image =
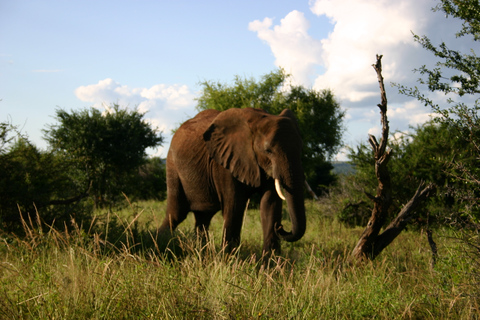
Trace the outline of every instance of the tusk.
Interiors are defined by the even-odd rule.
[[[280,182],[279,179],[275,179],[275,188],[278,195],[282,200],[286,200],[286,199],[281,190]]]

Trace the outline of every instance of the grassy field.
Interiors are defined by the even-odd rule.
[[[220,213],[215,217],[211,229],[211,240],[203,246],[193,235],[193,221],[192,216],[180,226],[176,239],[169,244],[166,250],[157,248],[148,234],[159,225],[164,213],[164,203],[142,202],[113,213],[100,213],[91,226],[67,232],[53,230],[34,221],[26,221],[27,238],[19,238],[3,234],[0,245],[0,319],[7,319],[405,319],[480,319],[479,294],[472,274],[479,271],[468,257],[466,249],[450,230],[436,231],[434,235],[440,253],[435,268],[431,266],[431,253],[425,233],[414,231],[403,232],[375,261],[361,265],[354,265],[348,262],[349,255],[362,230],[347,228],[321,212],[329,212],[325,205],[307,202],[308,218],[307,233],[298,243],[282,245],[282,254],[271,259],[267,268],[263,266],[260,257],[262,242],[258,209],[250,209],[245,218],[242,234],[242,245],[237,255],[225,256],[220,247],[222,222]]]

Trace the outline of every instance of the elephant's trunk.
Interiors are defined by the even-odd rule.
[[[286,185],[291,185],[294,187],[289,187],[285,186],[285,197],[287,204],[292,226],[292,231],[290,232],[285,231],[282,225],[277,225],[275,229],[278,236],[282,239],[289,242],[293,242],[301,239],[305,232],[306,228],[306,221],[304,199],[303,178],[303,174],[299,176],[303,179],[297,178],[295,183]]]

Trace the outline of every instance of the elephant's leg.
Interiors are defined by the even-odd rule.
[[[222,211],[223,212],[224,224],[223,246],[226,248],[227,252],[230,252],[240,244],[240,238],[244,215],[248,200],[248,198],[238,198],[237,194],[237,198],[224,204]]]
[[[280,253],[281,246],[280,245],[280,240],[275,231],[275,226],[276,224],[280,225],[282,217],[282,201],[276,194],[274,189],[266,191],[263,196],[261,200],[260,207],[261,219],[263,231],[264,244],[263,249],[263,253],[270,253],[275,250],[276,254]]]
[[[199,237],[203,239],[201,240],[208,240],[208,231],[211,221],[212,218],[216,212],[204,212],[194,211],[195,219],[195,225],[198,238]]]
[[[187,199],[184,192],[181,182],[176,172],[172,170],[167,172],[167,204],[166,215],[162,224],[159,229],[159,235],[167,234],[171,234],[182,221],[186,218],[188,213],[190,210]]]

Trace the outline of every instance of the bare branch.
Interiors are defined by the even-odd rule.
[[[376,54],[376,62],[373,66],[377,74],[380,89],[381,99],[381,103],[377,105],[380,109],[381,113],[382,135],[381,143],[378,149],[377,148],[379,156],[384,153],[387,145],[389,132],[389,125],[387,117],[387,100],[382,73],[382,65],[381,60],[383,56]]]
[[[409,201],[405,205],[397,216],[385,229],[382,234],[380,234],[376,240],[373,253],[371,259],[373,259],[399,235],[405,228],[408,223],[413,217],[416,211],[421,204],[435,189],[434,185],[430,184],[425,187],[425,183],[421,182],[418,187],[415,193]]]
[[[377,150],[379,145],[378,144],[377,140],[376,140],[375,136],[369,134],[369,140],[368,140],[370,144],[371,145],[374,152],[376,153],[376,149]]]
[[[382,139],[380,145],[372,134],[368,138],[375,155],[375,172],[378,182],[377,192],[375,197],[369,195],[369,197],[374,203],[372,214],[366,227],[352,253],[357,260],[362,260],[366,257],[370,258],[376,244],[376,240],[381,229],[384,224],[387,213],[392,201],[391,181],[387,166],[388,161],[392,154],[391,150],[385,152],[388,139],[389,131],[387,115],[387,101],[383,81],[381,62],[382,55],[377,55],[377,61],[373,66],[377,74],[381,93],[381,104],[378,105],[380,109],[382,125]]]
[[[393,153],[391,149],[386,150],[388,141],[389,129],[387,114],[387,99],[383,81],[381,59],[383,55],[376,55],[377,61],[373,66],[377,74],[380,89],[381,99],[381,103],[377,105],[380,109],[382,128],[382,138],[379,144],[373,135],[369,135],[369,142],[375,154],[375,172],[378,182],[377,192],[375,196],[365,193],[373,201],[374,205],[371,216],[366,227],[352,252],[352,256],[358,261],[366,259],[372,260],[387,246],[392,242],[405,227],[417,208],[428,196],[434,189],[433,185],[427,186],[422,182],[413,196],[396,217],[381,234],[379,234],[385,222],[388,211],[392,203],[392,190],[391,181],[387,165]]]
[[[306,179],[304,183],[307,190],[310,194],[314,200],[318,200],[318,196],[315,193],[311,188]]]
[[[376,201],[380,200],[371,194],[365,191],[364,190],[364,194],[371,200],[375,202],[378,202]]]

